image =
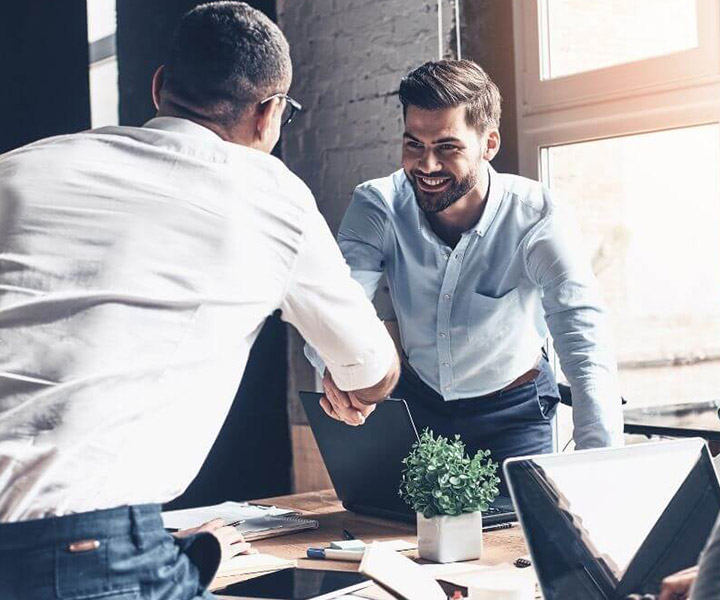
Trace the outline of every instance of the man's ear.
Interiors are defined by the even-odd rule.
[[[153,75],[152,84],[152,98],[155,109],[159,109],[160,103],[160,96],[161,92],[164,82],[164,65],[160,65]]]
[[[265,146],[268,140],[277,137],[276,127],[276,123],[279,123],[279,116],[276,116],[277,111],[282,110],[283,99],[279,98],[273,98],[270,100],[257,106],[256,112],[255,129],[255,139],[259,142],[261,146]]]
[[[483,159],[490,162],[498,153],[501,145],[501,141],[499,131],[496,129],[492,129],[486,134],[485,147],[483,154]]]

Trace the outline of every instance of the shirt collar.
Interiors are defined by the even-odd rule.
[[[502,179],[492,166],[488,163],[489,187],[489,191],[485,207],[481,216],[476,225],[472,228],[479,236],[483,237],[487,232],[497,215],[504,195],[504,189]],[[432,230],[428,222],[425,214],[417,204],[412,186],[405,174],[405,183],[414,207],[418,222],[418,228],[423,235],[431,241],[437,243],[439,240]]]
[[[180,133],[191,136],[217,140],[222,140],[222,138],[210,129],[191,120],[177,117],[162,116],[156,117],[150,120],[143,125],[144,128],[155,129]]]
[[[485,207],[481,216],[474,228],[477,234],[482,237],[486,234],[497,215],[504,195],[504,189],[502,179],[490,164],[488,164],[489,186],[489,191]]]

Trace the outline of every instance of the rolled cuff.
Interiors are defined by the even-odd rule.
[[[379,346],[361,358],[360,362],[350,365],[327,363],[327,367],[330,372],[337,387],[344,391],[353,391],[371,387],[379,382],[385,377],[392,366],[396,356],[395,346],[387,332],[382,338]]]

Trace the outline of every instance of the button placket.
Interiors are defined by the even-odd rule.
[[[439,372],[439,382],[440,388],[444,393],[452,390],[453,382],[451,343],[450,329],[451,325],[450,320],[456,288],[458,283],[462,265],[462,258],[470,238],[469,236],[463,236],[453,252],[445,255],[447,263],[438,301],[437,324],[437,341],[438,357],[440,365]],[[450,261],[450,256],[455,259]]]

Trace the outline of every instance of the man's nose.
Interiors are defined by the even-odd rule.
[[[435,155],[432,150],[428,149],[423,154],[418,164],[418,169],[427,174],[431,174],[442,169],[442,166]]]

